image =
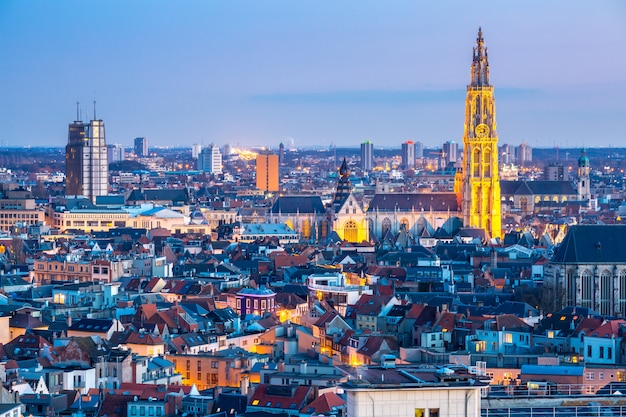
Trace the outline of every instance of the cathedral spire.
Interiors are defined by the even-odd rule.
[[[471,70],[471,77],[470,86],[475,87],[489,86],[489,72],[488,53],[487,49],[484,45],[484,41],[481,27],[479,27],[476,42],[476,47],[473,48],[473,60]]]
[[[489,65],[481,27],[479,27],[475,46],[472,53],[471,75],[470,82],[467,87],[465,124],[464,129],[463,169],[457,172],[455,179],[455,187],[463,214],[463,222],[466,227],[479,228],[486,230],[492,238],[501,237],[501,214],[500,183],[498,165],[498,138],[496,127],[494,88],[489,82]]]

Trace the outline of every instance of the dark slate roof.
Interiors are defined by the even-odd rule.
[[[271,213],[275,214],[280,213],[284,214],[297,213],[304,214],[308,213],[315,214],[322,214],[326,212],[326,209],[319,196],[283,196],[276,199],[271,209]]]
[[[180,189],[155,189],[133,190],[126,200],[129,202],[154,201],[162,201],[181,202],[188,203],[189,197],[185,188]]]
[[[576,190],[571,182],[567,181],[501,181],[501,195],[568,195],[577,194]]]
[[[113,325],[113,319],[89,319],[85,318],[78,321],[72,324],[69,328],[69,330],[74,330],[88,332],[107,332]]]
[[[446,211],[456,212],[460,210],[456,194],[452,193],[396,193],[392,194],[376,194],[370,203],[368,208],[368,212],[382,211],[381,212],[398,210],[401,211]]]
[[[626,264],[626,225],[575,225],[570,227],[564,240],[558,247],[554,255],[551,260],[552,263],[579,263],[584,264],[607,263]]]

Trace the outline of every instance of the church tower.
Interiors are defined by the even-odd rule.
[[[471,67],[470,83],[467,87],[466,100],[466,110],[463,141],[464,145],[463,156],[463,169],[457,173],[455,188],[462,207],[464,227],[482,228],[487,231],[492,238],[501,237],[501,217],[500,186],[498,159],[498,138],[496,128],[496,117],[494,93],[494,88],[489,81],[489,67],[487,49],[484,45],[484,41],[480,27],[473,52],[473,61]]]
[[[578,160],[578,164],[577,177],[578,175],[577,189],[578,197],[579,201],[584,201],[588,202],[591,198],[590,177],[590,163],[589,159],[586,154],[586,149],[582,149],[581,155]]]

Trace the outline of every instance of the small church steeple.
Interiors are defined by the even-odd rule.
[[[352,184],[350,180],[350,172],[345,156],[339,171],[337,188],[333,202],[333,207],[336,209],[340,207],[346,200],[349,196],[352,191]]]

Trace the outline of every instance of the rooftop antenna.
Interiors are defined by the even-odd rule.
[[[76,121],[80,121],[80,104],[78,100],[76,103],[76,108],[77,114],[76,112],[77,116]]]
[[[94,100],[93,103],[93,109],[94,107],[93,115],[93,119],[96,120],[97,120],[96,113],[96,100]]]

